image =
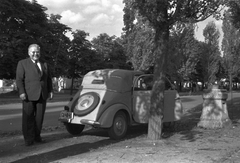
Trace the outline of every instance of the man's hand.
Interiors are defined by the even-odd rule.
[[[20,95],[21,100],[26,100],[26,94],[24,93]]]
[[[53,92],[50,92],[49,95],[49,100],[52,100],[53,98]]]

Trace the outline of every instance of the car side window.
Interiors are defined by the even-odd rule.
[[[151,75],[143,75],[139,77],[136,82],[134,88],[134,90],[146,90],[146,91],[148,90],[152,90],[153,84],[153,76]]]

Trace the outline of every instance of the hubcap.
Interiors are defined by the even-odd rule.
[[[116,124],[116,128],[119,130],[123,129],[122,128],[122,122],[120,121],[119,120]]]

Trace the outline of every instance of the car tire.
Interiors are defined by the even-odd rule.
[[[124,138],[127,132],[128,128],[127,118],[125,113],[123,112],[119,112],[117,113],[116,113],[113,120],[113,124],[112,125],[108,131],[109,136],[111,139],[118,140]]]
[[[72,110],[76,115],[80,116],[83,116],[88,114],[94,110],[98,104],[100,99],[97,93],[93,92],[90,92],[86,93],[75,99],[75,102],[74,100],[72,106]]]
[[[82,132],[85,126],[86,125],[77,124],[65,123],[65,126],[68,132],[73,135],[80,135]]]

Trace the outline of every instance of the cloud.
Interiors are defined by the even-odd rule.
[[[112,12],[123,12],[123,8],[118,5],[114,4],[112,7]]]
[[[101,3],[103,7],[110,7],[111,6],[111,2],[108,0],[101,0]]]
[[[70,10],[65,10],[67,11],[63,11],[61,14],[62,17],[61,22],[63,22],[65,24],[70,24],[68,23],[72,24],[76,24],[81,22],[85,20],[85,18],[79,13],[75,13]]]
[[[91,24],[97,24],[95,25],[100,24],[104,24],[102,25],[110,24],[114,17],[113,16],[109,16],[103,13],[102,13],[100,14],[99,14],[96,16],[91,20]]]
[[[99,6],[96,5],[92,6],[87,6],[83,11],[84,14],[93,14],[98,13],[104,11],[104,8],[103,8]]]
[[[60,22],[70,27],[73,31],[78,29],[83,30],[88,33],[89,33],[91,37],[95,37],[102,33],[106,33],[112,35],[120,36],[123,26],[123,7],[124,5],[121,0],[37,0],[39,4],[41,4],[49,9],[45,12],[48,14],[58,14],[62,16]]]
[[[40,4],[42,4],[48,8],[63,8],[68,6],[72,4],[68,2],[70,1],[68,0],[50,0],[52,1],[48,0],[38,0],[36,1]]]
[[[98,0],[75,0],[74,2],[75,4],[84,5],[98,4],[100,4],[100,1]]]

